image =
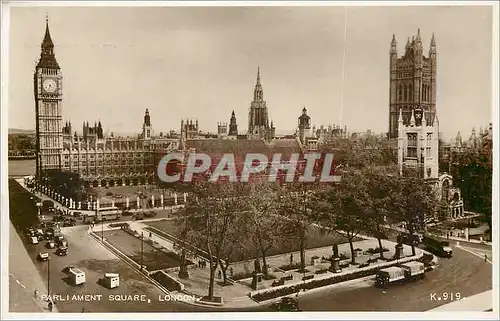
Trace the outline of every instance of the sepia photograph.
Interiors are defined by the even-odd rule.
[[[78,319],[295,318],[335,318],[498,319],[498,201],[492,197],[498,190],[498,3],[494,2],[258,2],[231,1],[183,2],[85,2],[2,1],[2,222],[2,319],[64,319],[77,312]]]

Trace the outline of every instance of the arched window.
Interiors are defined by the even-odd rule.
[[[413,98],[413,87],[410,83],[409,88],[409,100],[411,101],[415,100]]]
[[[398,100],[399,102],[402,101],[403,97],[403,87],[400,83],[398,91]]]
[[[408,99],[407,86],[405,85],[403,85],[404,101],[406,102]]]
[[[431,86],[429,85],[427,85],[427,101],[431,101]]]

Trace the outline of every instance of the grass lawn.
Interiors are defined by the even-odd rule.
[[[338,244],[347,243],[347,238],[341,236],[337,234],[326,234],[321,233],[320,229],[310,225],[308,232],[309,237],[305,248],[310,249],[329,246],[333,246],[333,244]],[[164,221],[144,222],[149,226],[153,227],[173,236],[177,236],[175,224],[174,220],[162,220]],[[271,249],[268,253],[268,256],[277,255],[286,253],[299,251],[299,243],[283,241],[282,246]],[[236,252],[233,258],[234,261],[248,260],[256,257],[249,254],[245,255],[241,255]],[[361,240],[360,238],[356,238],[355,241]]]
[[[122,230],[113,230],[109,231],[104,231],[104,236],[108,242],[112,244],[116,248],[128,256],[137,263],[141,265],[141,240],[133,236]],[[146,242],[143,242],[143,250],[142,259],[143,263],[149,271],[151,271],[180,266],[180,260],[176,253],[170,252],[159,251]],[[100,235],[99,230],[95,234]]]

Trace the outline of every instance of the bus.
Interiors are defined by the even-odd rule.
[[[109,221],[118,220],[121,215],[121,211],[118,207],[114,206],[116,207],[107,207],[99,208],[95,213],[91,214],[87,214],[83,216],[83,222],[85,223],[89,222],[90,223],[94,222]]]

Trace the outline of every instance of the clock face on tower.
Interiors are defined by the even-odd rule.
[[[53,93],[55,92],[57,88],[57,84],[55,80],[53,79],[47,79],[43,80],[43,86],[42,86],[44,91],[48,93]]]

